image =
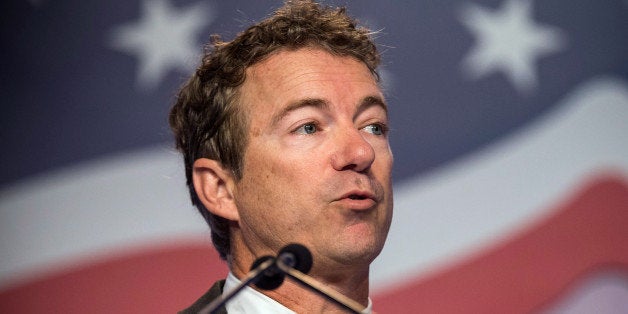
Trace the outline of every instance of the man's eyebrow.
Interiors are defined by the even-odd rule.
[[[355,115],[356,117],[361,113],[367,109],[374,106],[378,106],[382,108],[385,112],[387,115],[388,113],[388,107],[383,98],[379,96],[371,95],[373,96],[368,96],[364,98],[363,98],[358,107]]]
[[[271,125],[275,125],[291,112],[301,108],[308,107],[312,107],[322,109],[328,109],[329,105],[328,101],[318,98],[306,98],[294,102],[290,104],[284,108],[278,113],[273,116],[271,121]],[[388,112],[387,106],[383,98],[379,96],[372,95],[363,98],[358,107],[355,116],[357,116],[362,112],[369,108],[374,106],[378,106],[382,108],[387,114]]]
[[[326,100],[317,98],[306,98],[294,102],[290,104],[284,108],[278,113],[273,116],[271,121],[272,125],[274,125],[284,118],[287,115],[291,112],[301,108],[308,107],[312,107],[322,109],[326,109],[330,106]]]

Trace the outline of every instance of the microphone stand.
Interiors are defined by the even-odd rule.
[[[365,308],[364,306],[338,292],[323,285],[319,282],[304,273],[310,270],[312,260],[311,253],[304,246],[297,244],[291,244],[282,249],[277,257],[265,256],[258,259],[254,265],[261,262],[258,266],[251,270],[242,280],[240,284],[230,291],[220,296],[210,303],[199,312],[203,314],[213,313],[240,292],[243,288],[252,283],[257,284],[259,289],[270,290],[277,288],[283,281],[283,276],[287,275],[302,285],[337,305],[356,314],[361,314]],[[278,271],[282,274],[277,274],[267,275],[266,279],[261,279],[265,272],[271,270]],[[269,282],[276,275],[282,276],[279,281]]]
[[[306,275],[300,271],[290,266],[290,260],[287,264],[281,256],[276,260],[276,264],[279,269],[294,280],[330,301],[356,314],[361,314],[365,307],[353,300],[338,292],[323,285],[311,277]]]

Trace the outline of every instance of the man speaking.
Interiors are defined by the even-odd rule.
[[[388,139],[388,109],[375,71],[381,59],[369,30],[361,27],[341,9],[325,7],[309,1],[289,1],[266,19],[250,27],[228,43],[214,37],[197,70],[180,90],[169,117],[178,148],[184,156],[187,181],[192,200],[210,226],[214,245],[231,270],[225,281],[218,282],[185,312],[198,312],[214,299],[239,285],[259,256],[274,255],[289,243],[301,243],[313,254],[313,265],[309,275],[326,287],[352,299],[364,307],[364,313],[370,313],[372,306],[369,297],[369,266],[383,248],[392,217],[393,203],[391,173],[393,158]],[[287,280],[275,290],[260,290],[247,286],[225,305],[227,313],[318,313],[343,312],[341,308],[296,282]]]

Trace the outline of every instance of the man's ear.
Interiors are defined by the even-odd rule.
[[[217,161],[205,158],[200,158],[194,162],[192,171],[193,183],[196,193],[202,203],[211,213],[229,220],[235,221],[239,221],[239,214],[233,196],[233,191],[235,180],[231,171],[225,168]]]

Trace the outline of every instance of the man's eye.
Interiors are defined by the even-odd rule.
[[[318,131],[316,124],[312,123],[308,123],[301,126],[297,129],[296,128],[295,133],[300,134],[312,134]]]
[[[378,124],[372,124],[365,127],[364,130],[375,135],[384,135],[386,132],[386,128],[384,125]]]

